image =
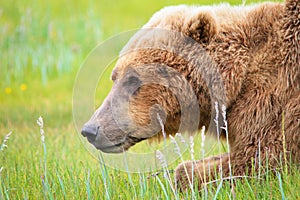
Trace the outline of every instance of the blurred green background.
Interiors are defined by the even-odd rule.
[[[126,199],[153,198],[166,198],[166,194],[172,193],[168,187],[164,189],[155,178],[148,180],[145,174],[133,175],[132,176],[103,168],[85,149],[79,139],[72,122],[72,98],[73,84],[80,66],[88,54],[96,45],[121,32],[139,28],[157,11],[166,5],[187,4],[195,4],[199,5],[216,4],[222,1],[194,0],[153,0],[149,1],[133,0],[86,0],[77,0],[73,1],[65,0],[43,1],[39,0],[17,1],[1,0],[0,5],[0,135],[0,141],[12,130],[12,134],[6,143],[7,147],[0,150],[0,199],[76,199],[80,198],[93,199],[113,199],[117,198]],[[251,198],[257,194],[268,195],[269,193],[280,196],[280,190],[276,188],[276,180],[269,189],[264,189],[255,182],[247,184],[254,186],[247,189],[242,187],[240,197],[249,192]],[[105,82],[99,84],[100,92],[96,94],[95,106],[99,106],[107,94],[112,83],[109,79],[110,71],[104,75]],[[39,116],[43,116],[46,145],[42,144],[36,120]],[[295,196],[297,185],[286,184],[288,194]],[[219,195],[227,199],[230,187]],[[227,0],[232,4],[242,4],[243,0]],[[293,180],[299,180],[299,174],[295,174]],[[109,184],[109,180],[117,182],[119,184]],[[195,158],[201,157],[199,152]],[[207,149],[211,149],[209,143]]]
[[[58,127],[72,120],[71,107],[72,86],[77,72],[84,59],[95,46],[110,37],[125,31],[140,28],[151,16],[155,12],[164,6],[184,3],[189,4],[208,4],[217,3],[217,1],[211,1],[155,0],[150,2],[137,0],[115,1],[104,0],[100,1],[40,1],[36,0],[22,1],[4,1],[0,1],[0,65],[1,69],[0,78],[0,127],[2,131],[16,129],[21,124],[32,123],[38,115],[44,115],[51,127]],[[231,0],[230,3],[240,3],[242,2]]]

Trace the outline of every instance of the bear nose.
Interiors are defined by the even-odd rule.
[[[84,137],[88,137],[86,138],[91,142],[95,141],[97,134],[98,130],[98,126],[92,125],[84,125],[81,131],[81,133]]]

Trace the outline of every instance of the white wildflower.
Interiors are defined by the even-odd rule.
[[[181,133],[176,133],[175,136],[176,138],[176,136],[179,137],[180,141],[184,144],[186,145],[186,142],[184,138]]]
[[[157,114],[157,118],[159,122],[162,129],[162,132],[164,140],[166,140],[166,134],[164,129],[164,125],[162,120],[158,112]]]
[[[191,158],[193,162],[194,160],[194,137],[192,136],[189,137],[190,141],[190,148]]]
[[[174,144],[174,150],[176,154],[181,155],[180,150],[180,148],[176,140],[173,136],[169,135],[171,136],[169,136],[172,144]]]
[[[3,151],[5,147],[7,148],[8,147],[7,144],[6,144],[9,139],[11,134],[13,133],[11,132],[10,132],[5,136],[0,148],[0,151]]]
[[[164,157],[164,156],[161,151],[157,150],[156,151],[156,156],[158,160],[159,160],[162,167],[165,168],[167,167],[167,163]]]
[[[218,102],[215,102],[215,107],[216,115],[214,121],[216,125],[217,131],[218,143],[220,138],[219,125],[219,109]]]
[[[203,126],[201,132],[201,139],[202,137],[201,145],[201,149],[204,150],[205,138],[205,126]]]
[[[37,121],[37,123],[40,128],[41,139],[44,144],[45,141],[45,133],[43,129],[44,125],[43,118],[40,116]]]

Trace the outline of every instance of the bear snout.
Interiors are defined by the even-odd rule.
[[[96,139],[96,135],[97,137],[99,127],[95,125],[91,124],[87,124],[89,125],[84,125],[81,131],[81,133],[85,138],[86,136],[89,142],[94,142]]]
[[[124,145],[126,138],[120,133],[124,133],[119,129],[110,129],[110,127],[109,126],[107,130],[103,130],[105,126],[101,125],[98,124],[100,123],[92,123],[90,122],[85,124],[82,128],[81,133],[83,136],[87,138],[88,142],[92,144],[95,148],[103,152],[108,153],[119,153],[123,152],[125,147],[122,146]]]

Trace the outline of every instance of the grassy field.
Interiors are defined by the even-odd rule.
[[[173,179],[172,171],[181,160],[180,159],[168,167],[170,171],[170,177],[166,175],[166,168],[153,176],[155,172],[135,173],[128,173],[107,167],[97,160],[87,151],[74,127],[72,113],[72,93],[77,71],[87,55],[96,45],[110,37],[121,32],[141,27],[154,12],[167,5],[184,3],[189,4],[207,4],[218,3],[218,1],[193,0],[155,0],[147,2],[135,0],[68,1],[64,0],[60,1],[56,0],[44,2],[35,0],[21,1],[0,1],[0,144],[0,199],[152,199],[190,199],[194,198],[207,199],[300,199],[300,172],[291,169],[288,173],[277,174],[267,173],[258,178],[255,176],[236,180],[235,187],[231,189],[229,181],[218,182],[219,188],[209,184],[206,189],[195,193],[179,194],[174,192],[170,183]],[[111,85],[108,72],[104,76],[106,82],[99,84],[100,92],[96,94],[95,106],[100,105],[107,94]],[[216,153],[220,147],[210,148],[215,142],[207,139],[204,147],[205,156]],[[36,122],[40,115],[44,121],[43,127],[44,137],[40,133],[41,129]],[[202,158],[203,154],[198,147],[194,155],[196,159]],[[133,150],[143,152],[146,142],[134,148]],[[188,151],[183,155],[184,160],[190,159],[191,155]],[[230,0],[230,4],[239,4],[243,1]],[[201,140],[197,139],[194,146],[200,146]]]

